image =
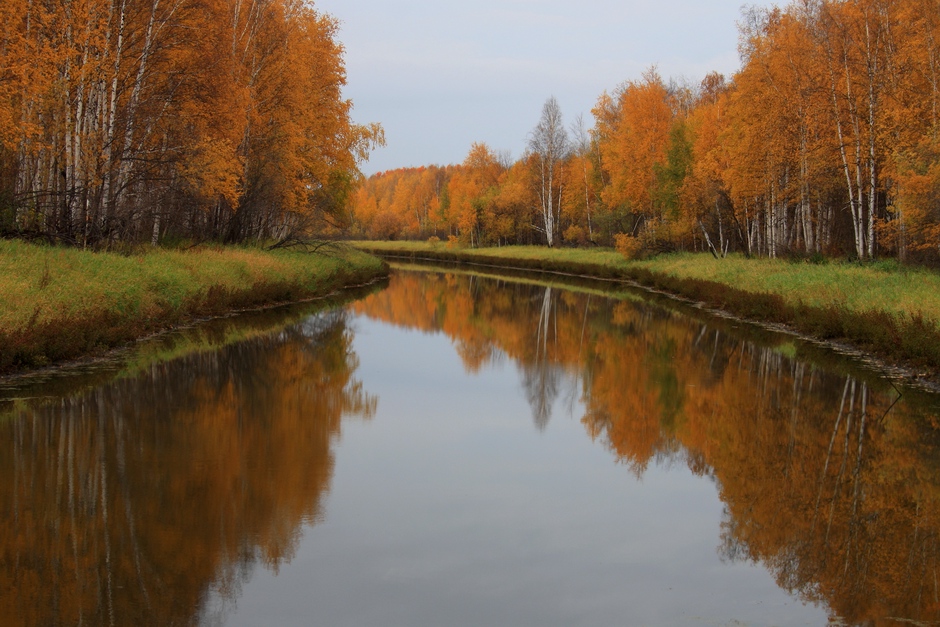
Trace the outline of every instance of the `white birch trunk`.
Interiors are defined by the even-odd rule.
[[[848,157],[846,149],[846,140],[842,125],[842,112],[838,102],[837,83],[832,65],[832,50],[829,46],[830,76],[830,92],[833,108],[833,113],[843,170],[849,199],[856,253],[860,258],[864,258],[864,249],[860,240],[859,217],[860,207],[857,206]],[[848,71],[845,80],[849,80]],[[847,83],[847,88],[850,94],[850,87]],[[846,70],[848,69],[846,58]]]
[[[114,59],[108,97],[107,118],[106,117],[103,157],[104,172],[102,201],[105,206],[105,222],[110,218],[117,200],[117,195],[114,191],[114,163],[113,148],[116,132],[116,118],[118,87],[122,61],[124,33],[126,24],[126,0],[121,0],[118,12],[118,26],[116,42],[113,49]],[[108,40],[109,44],[111,36],[109,24]],[[113,1],[109,11],[113,11]]]
[[[154,27],[160,0],[153,0],[144,42],[130,99],[127,105],[126,121],[121,153],[121,160],[118,172],[118,182],[116,191],[119,195],[128,183],[130,166],[129,152],[131,152],[132,144],[136,128],[136,114],[146,74],[148,62],[153,42]]]

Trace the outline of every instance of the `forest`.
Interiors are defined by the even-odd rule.
[[[781,8],[745,7],[739,25],[740,70],[731,78],[712,72],[698,84],[686,79],[664,79],[654,67],[597,98],[590,129],[580,116],[567,123],[554,96],[546,101],[521,158],[514,160],[481,142],[473,145],[462,164],[391,170],[370,176],[350,197],[350,221],[354,235],[376,239],[446,240],[453,246],[496,246],[509,244],[614,245],[630,258],[674,250],[701,250],[721,258],[734,250],[749,256],[868,259],[883,257],[933,265],[940,262],[940,135],[938,123],[940,84],[940,2],[936,0],[796,0]]]
[[[116,242],[139,242],[279,240],[339,225],[345,200],[360,176],[357,164],[385,140],[379,124],[357,125],[350,120],[351,102],[341,94],[346,78],[342,46],[337,39],[337,22],[302,0],[4,0],[0,5],[0,193],[0,236],[16,236],[74,245],[106,247]]]
[[[581,116],[566,121],[555,97],[548,98],[518,160],[483,143],[473,143],[463,163],[386,171],[364,179],[357,166],[385,139],[380,124],[356,124],[342,92],[346,77],[337,21],[302,0],[8,0],[0,8],[0,234],[98,248],[118,242],[144,243],[278,241],[321,233],[381,239],[443,240],[465,246],[523,244],[615,246],[630,258],[672,250],[708,250],[718,258],[735,251],[751,256],[866,259],[885,257],[936,265],[940,258],[940,0],[795,0],[783,7],[743,9],[739,25],[740,70],[729,78],[713,72],[700,81],[661,77],[655,66],[597,97],[590,127]]]

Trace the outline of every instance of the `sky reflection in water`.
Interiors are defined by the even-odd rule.
[[[403,329],[363,316],[355,319],[353,348],[361,363],[357,374],[379,401],[376,417],[367,424],[344,424],[325,521],[308,531],[295,559],[276,577],[259,573],[241,599],[230,624],[251,625],[304,598],[309,612],[328,625],[495,625],[726,624],[733,619],[752,625],[824,624],[826,612],[782,592],[764,568],[745,563],[723,563],[718,554],[722,509],[713,480],[692,474],[681,459],[652,465],[639,479],[626,465],[618,463],[601,438],[592,442],[580,420],[584,413],[576,373],[564,370],[548,424],[540,431],[522,385],[526,375],[501,351],[476,373],[469,373],[448,335]],[[285,574],[296,584],[284,587]]]
[[[0,420],[0,440],[10,453],[0,461],[0,568],[0,623],[15,625],[95,623],[258,625],[822,625],[834,614],[851,624],[893,616],[925,621],[939,618],[932,578],[938,557],[938,448],[936,398],[910,392],[883,418],[895,395],[890,386],[837,360],[824,369],[792,358],[805,350],[784,337],[746,337],[725,322],[682,315],[623,295],[605,295],[466,275],[398,271],[385,291],[279,331],[250,333],[235,343],[217,343],[61,400],[17,407]]]

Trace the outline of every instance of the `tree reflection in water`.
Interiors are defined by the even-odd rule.
[[[824,604],[849,624],[894,624],[889,617],[924,623],[940,620],[938,522],[940,515],[940,430],[935,397],[910,391],[888,412],[897,395],[891,385],[841,362],[824,368],[798,358],[803,348],[776,336],[751,337],[717,319],[684,315],[622,295],[615,297],[455,273],[395,272],[388,289],[351,306],[351,313],[450,337],[469,373],[509,360],[516,366],[537,429],[545,429],[560,400],[579,415],[584,431],[639,477],[654,463],[682,464],[715,481],[725,512],[718,548],[721,558],[763,563],[785,590]],[[276,332],[216,350],[183,357],[73,397],[17,410],[0,424],[0,594],[0,624],[51,625],[186,624],[212,619],[211,598],[234,598],[257,563],[276,570],[295,553],[303,525],[323,516],[321,501],[332,479],[333,447],[343,416],[374,416],[377,402],[354,376],[358,366],[345,313],[338,310]]]
[[[140,376],[117,381],[84,394],[31,409],[21,409],[0,424],[3,454],[0,470],[0,625],[187,625],[197,620],[210,593],[234,596],[257,562],[275,570],[294,554],[302,523],[316,521],[321,514],[321,498],[328,489],[333,467],[331,444],[345,415],[373,416],[377,403],[354,377],[357,365],[344,312],[337,310],[267,336],[153,366]]]
[[[584,414],[581,420],[591,438],[603,441],[615,457],[641,476],[651,462],[685,463],[695,473],[714,478],[726,511],[718,551],[725,560],[753,560],[766,565],[781,586],[808,601],[827,603],[834,615],[851,624],[894,624],[893,620],[940,621],[940,535],[940,435],[936,397],[909,391],[891,408],[898,395],[888,383],[843,364],[829,370],[797,359],[795,346],[778,337],[757,340],[727,331],[722,320],[693,318],[639,302],[598,297],[550,287],[449,273],[441,274],[398,271],[388,289],[352,306],[355,312],[408,328],[446,333],[455,343],[468,371],[475,372],[489,362],[509,358],[516,364],[538,429],[544,429],[564,381],[576,381]]]

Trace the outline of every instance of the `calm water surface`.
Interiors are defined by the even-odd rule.
[[[792,340],[643,300],[635,294],[400,268],[385,289],[349,305],[283,320],[232,320],[161,340],[128,365],[5,387],[0,410],[0,625],[474,625],[940,625],[940,439],[938,397],[902,390],[842,359]]]

